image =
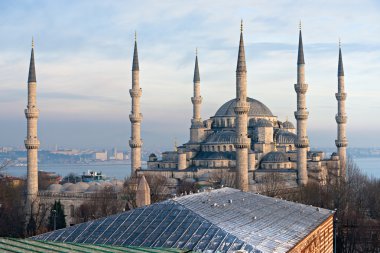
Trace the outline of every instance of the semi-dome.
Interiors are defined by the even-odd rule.
[[[253,117],[258,116],[265,117],[265,116],[269,117],[273,117],[273,115],[269,108],[259,101],[252,98],[247,97],[247,101],[250,105],[250,108],[248,113],[248,117]],[[220,107],[217,112],[216,111],[215,117],[227,117],[231,116],[231,117],[235,116],[234,108],[236,105],[236,99],[231,99]]]
[[[273,127],[272,123],[269,120],[265,119],[260,119],[253,125],[256,127]]]
[[[285,121],[286,122],[283,122],[282,126],[284,127],[282,128],[289,129],[295,129],[295,126],[289,121]]]
[[[294,144],[297,137],[297,135],[288,131],[280,130],[276,133],[276,142],[279,144]]]
[[[236,137],[236,135],[234,131],[226,130],[221,130],[223,131],[218,131],[213,133],[207,138],[206,143],[208,144],[233,143]]]
[[[282,152],[276,151],[272,151],[267,154],[262,158],[261,162],[266,162],[270,163],[272,162],[279,163],[288,162],[288,159],[286,155]]]

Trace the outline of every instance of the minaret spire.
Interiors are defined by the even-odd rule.
[[[191,101],[193,105],[193,116],[191,121],[190,136],[190,143],[198,143],[202,141],[202,134],[201,134],[203,126],[201,116],[201,107],[202,99],[200,91],[200,78],[198,62],[198,50],[196,49],[195,65],[194,69],[193,84],[193,97],[191,97]]]
[[[131,113],[129,116],[132,125],[131,128],[131,138],[129,142],[129,146],[131,147],[131,175],[134,176],[137,170],[141,169],[141,149],[142,145],[141,134],[141,127],[142,115],[140,111],[140,98],[142,94],[142,90],[139,84],[139,66],[137,46],[136,31],[135,36],[134,51],[132,69],[132,89],[129,90],[132,101],[132,108]]]
[[[305,65],[303,47],[301,27],[301,23],[300,22],[299,39],[298,51],[297,68],[297,82],[294,86],[297,94],[297,110],[295,113],[295,117],[297,121],[297,138],[295,144],[297,151],[297,158],[298,180],[299,185],[306,185],[308,181],[307,162],[307,154],[309,143],[307,133],[307,126],[308,112],[306,106],[306,93],[309,85],[305,83]]]
[[[32,82],[36,82],[35,64],[34,57],[34,40],[32,37],[32,43],[31,54],[29,70],[28,81],[28,83]]]
[[[247,117],[250,106],[247,102],[247,73],[245,55],[243,36],[243,22],[241,22],[240,37],[239,50],[237,63],[236,76],[236,105],[234,110],[236,117],[236,140],[234,145],[236,150],[236,170],[237,174],[236,179],[236,187],[243,191],[248,191],[248,150],[250,147],[250,140],[247,134],[248,119]]]
[[[345,106],[345,102],[347,95],[345,92],[344,73],[342,55],[341,48],[341,44],[339,40],[339,49],[338,72],[338,91],[335,95],[338,102],[338,114],[336,115],[337,129],[337,139],[335,143],[337,147],[340,160],[340,164],[341,168],[340,171],[340,175],[344,180],[346,177],[346,150],[348,143],[346,136],[346,127],[347,119]]]
[[[27,136],[24,142],[27,150],[27,184],[26,211],[26,216],[28,220],[33,214],[37,204],[38,182],[38,151],[40,144],[37,135],[37,123],[39,115],[39,111],[37,107],[36,98],[36,85],[37,87],[35,70],[34,51],[34,41],[32,38],[32,44],[30,64],[29,68],[28,83],[28,100],[27,107],[24,112],[27,120]]]
[[[240,37],[239,48],[238,58],[237,65],[237,72],[244,72],[248,71],[246,69],[245,48],[244,50],[243,30],[243,21],[241,21]]]

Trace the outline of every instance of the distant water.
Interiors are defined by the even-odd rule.
[[[39,164],[39,170],[53,172],[55,172],[63,177],[70,173],[74,173],[80,175],[89,170],[101,172],[108,177],[113,178],[119,179],[123,179],[130,175],[131,167],[130,163],[120,162],[98,162],[100,163],[82,164]],[[23,177],[26,177],[27,170],[27,166],[19,166],[21,167],[13,166],[7,166],[5,172],[8,175]]]
[[[354,158],[355,163],[358,165],[362,172],[368,175],[368,176],[372,176],[380,179],[380,158],[378,157],[372,157],[370,158]]]
[[[63,177],[67,175],[72,172],[81,175],[89,170],[93,170],[102,173],[111,178],[122,179],[130,175],[131,166],[130,163],[122,162],[98,162],[100,163],[82,164],[40,164],[38,169],[51,172],[55,172]],[[380,178],[380,158],[354,158],[354,160],[361,170],[361,171],[369,176]],[[26,166],[22,167],[10,166],[5,169],[6,174],[14,176],[26,177]]]

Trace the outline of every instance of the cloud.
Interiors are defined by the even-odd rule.
[[[26,83],[30,52],[31,35],[35,35],[38,88],[38,101],[41,112],[41,119],[50,120],[110,122],[109,130],[129,136],[129,130],[117,122],[128,122],[130,107],[131,65],[134,31],[137,30],[141,73],[140,80],[143,91],[141,105],[144,116],[143,133],[153,141],[146,140],[147,145],[171,145],[174,130],[178,138],[186,140],[192,111],[191,102],[195,47],[199,48],[203,118],[211,117],[223,103],[235,96],[235,73],[240,20],[243,17],[248,70],[248,94],[264,103],[282,120],[287,116],[294,121],[293,114],[296,107],[296,96],[293,86],[296,80],[296,64],[299,19],[302,19],[308,84],[307,103],[310,113],[309,130],[328,129],[332,134],[317,139],[329,145],[331,135],[335,134],[336,93],[337,49],[338,36],[342,38],[344,63],[348,96],[347,105],[350,126],[355,134],[369,125],[380,126],[380,119],[372,116],[380,113],[378,99],[380,88],[377,83],[380,64],[379,5],[376,1],[300,1],[193,1],[189,2],[165,1],[68,1],[4,1],[0,3],[0,33],[7,35],[0,42],[0,116],[5,120],[23,119],[23,109],[26,104]],[[95,130],[81,133],[89,145],[97,145],[95,132],[103,131],[98,124],[85,125]],[[380,139],[372,138],[361,141],[357,137],[351,145],[360,145],[364,142],[377,143]],[[76,140],[79,134],[73,132],[66,140],[81,145]],[[10,128],[0,135],[21,135]],[[114,140],[103,139],[104,145],[110,145]],[[45,127],[48,134],[55,131]],[[52,136],[45,143],[51,143]]]

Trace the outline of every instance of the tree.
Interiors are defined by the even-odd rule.
[[[63,207],[60,201],[60,200],[56,201],[55,201],[51,209],[51,213],[49,217],[49,229],[51,230],[65,228],[66,226],[65,216]]]
[[[159,175],[154,175],[146,174],[145,177],[148,183],[150,188],[151,198],[151,203],[153,203],[165,200],[165,199],[169,198],[170,194],[169,190],[166,185],[167,183],[167,179],[165,176]]]
[[[82,180],[80,176],[74,173],[70,173],[62,179],[62,183],[74,183],[81,182]]]
[[[121,211],[125,210],[125,201],[118,198],[118,194],[112,186],[107,186],[102,189],[92,194],[92,196],[86,201],[76,209],[76,216],[79,221],[83,222],[104,217],[121,212]]]
[[[277,172],[269,172],[262,176],[259,183],[257,185],[257,190],[262,194],[272,197],[279,196],[282,191],[284,188],[284,178]]]
[[[24,187],[22,180],[20,184],[12,184],[5,180],[0,180],[0,237],[22,237],[24,234],[24,219],[23,196],[23,191]]]

